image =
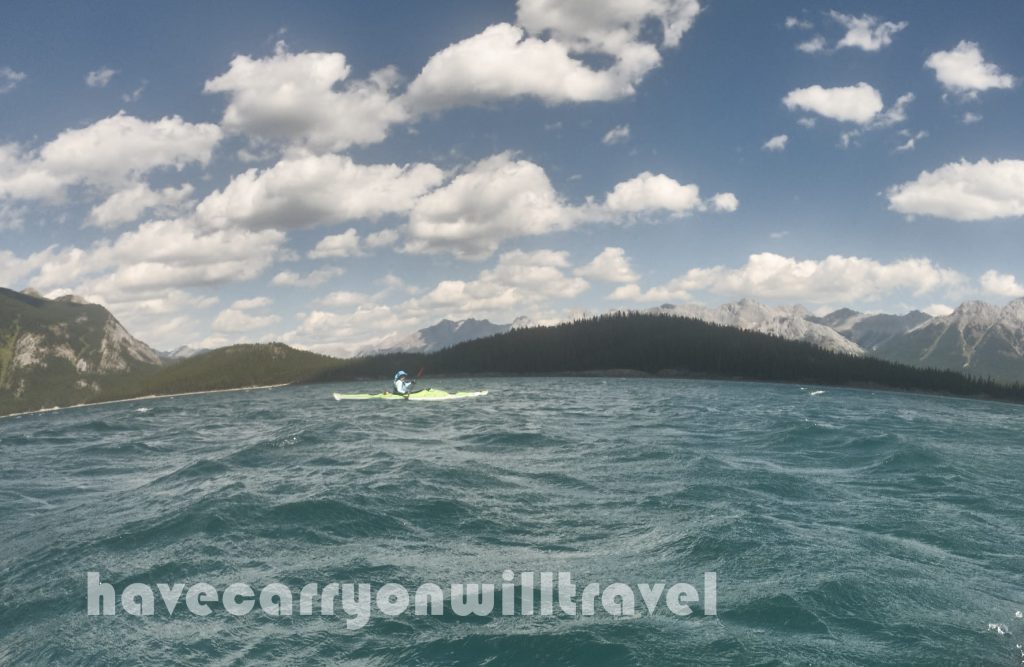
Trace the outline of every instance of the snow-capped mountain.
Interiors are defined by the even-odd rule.
[[[657,307],[652,311],[678,316],[695,318],[706,322],[769,334],[792,340],[804,341],[837,352],[856,355],[864,355],[864,349],[829,326],[811,321],[809,314],[802,306],[770,307],[750,299],[743,299],[737,302],[724,304],[716,309],[694,304],[673,305],[667,304]]]
[[[891,339],[901,335],[929,320],[931,316],[923,312],[915,310],[903,315],[877,314],[865,314],[844,307],[822,317],[808,316],[809,321],[827,326],[857,344],[866,351],[870,352]]]
[[[1016,299],[1002,308],[978,301],[967,301],[949,315],[932,318],[879,346],[875,353],[880,357],[911,364],[959,371],[982,377],[990,377],[1006,381],[1024,382],[1024,299]]]
[[[489,321],[470,318],[465,320],[455,321],[444,319],[436,324],[407,335],[398,334],[387,337],[367,346],[360,350],[359,356],[364,356],[394,352],[422,352],[427,353],[446,348],[459,343],[505,332],[515,328],[529,327],[529,321],[525,318],[519,318],[510,324],[496,324]]]

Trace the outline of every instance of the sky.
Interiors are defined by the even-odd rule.
[[[521,0],[517,2],[200,2],[6,3],[0,23],[0,286],[52,296],[74,293],[107,306],[133,334],[159,349],[271,340],[342,356],[448,318],[548,322],[584,314],[678,303],[714,305],[743,298],[825,312],[844,306],[867,312],[944,312],[975,298],[999,304],[1024,296],[1024,96],[1023,2],[994,0],[979,8],[957,0],[918,3],[673,0]]]

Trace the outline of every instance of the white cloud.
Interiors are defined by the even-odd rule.
[[[344,271],[339,267],[326,267],[311,271],[310,273],[304,276],[292,271],[283,271],[278,273],[272,278],[271,283],[278,286],[307,287],[315,287],[325,283],[332,278],[342,275]]]
[[[419,317],[435,318],[439,316],[458,317],[500,314],[509,318],[521,307],[554,299],[565,299],[577,296],[590,286],[583,278],[569,275],[566,271],[570,266],[567,252],[544,250],[529,252],[514,250],[500,255],[495,268],[482,271],[477,279],[472,281],[444,280],[424,296],[409,300],[397,310]]]
[[[572,227],[577,217],[553,188],[543,168],[527,160],[515,160],[510,153],[501,153],[474,164],[446,185],[420,198],[413,207],[407,229],[408,240],[405,249],[410,252],[428,252],[449,251],[466,258],[481,259],[491,254],[503,240],[518,236],[543,234]]]
[[[11,91],[22,81],[27,77],[25,73],[16,71],[9,67],[5,66],[0,68],[0,94],[4,94]]]
[[[762,147],[763,150],[774,151],[780,151],[784,150],[788,141],[788,135],[784,134],[774,136],[764,143]]]
[[[809,30],[813,28],[813,23],[806,20],[802,20],[795,17],[787,17],[784,24],[787,29],[800,29]]]
[[[968,41],[961,41],[953,50],[933,52],[925,61],[925,65],[935,71],[937,80],[949,91],[970,98],[975,97],[979,92],[994,88],[1005,89],[1013,87],[1016,82],[1012,75],[1003,73],[997,65],[985,62],[977,43]]]
[[[408,89],[406,101],[418,113],[465,105],[477,105],[492,100],[529,96],[537,97],[549,104],[610,100],[632,95],[636,86],[650,70],[660,65],[661,57],[657,45],[644,40],[647,26],[653,19],[661,24],[661,47],[674,48],[700,11],[697,0],[645,0],[641,2],[614,0],[560,3],[549,0],[520,0],[517,17],[518,25],[503,23],[490,26],[477,35],[451,45],[432,56]],[[605,70],[595,70],[573,55],[596,53],[612,56],[615,62]]]
[[[732,193],[727,192],[725,193],[718,193],[713,196],[710,201],[710,208],[715,211],[720,212],[735,212],[739,206],[739,199]]]
[[[662,30],[662,45],[672,48],[678,45],[683,34],[689,30],[701,9],[697,0],[644,0],[639,2],[628,0],[591,0],[583,2],[561,2],[554,0],[519,0],[517,17],[518,23],[534,34],[550,33],[553,37],[579,51],[596,51],[615,54],[626,45],[639,40],[646,23],[653,18],[660,23]]]
[[[825,50],[827,45],[825,38],[819,35],[817,35],[806,41],[799,43],[796,48],[802,52],[812,54]]]
[[[272,228],[289,229],[366,218],[375,219],[388,214],[403,214],[409,211],[418,197],[443,181],[444,173],[432,164],[397,165],[393,164],[359,165],[347,156],[328,154],[324,155],[302,155],[285,158],[266,170],[250,169],[236,176],[223,190],[212,193],[198,205],[197,212],[199,218],[215,226],[237,224],[252,228]]]
[[[828,88],[817,85],[790,91],[782,101],[788,109],[799,109],[816,113],[820,115],[840,121],[866,124],[872,121],[884,106],[880,93],[867,83],[861,82],[853,86]]]
[[[837,48],[854,47],[867,51],[876,51],[891,44],[893,35],[906,28],[909,23],[902,21],[895,23],[886,21],[880,23],[878,18],[868,15],[857,17],[842,14],[836,11],[831,11],[830,14],[832,18],[847,28],[847,32],[837,44]]]
[[[366,294],[349,291],[336,291],[330,293],[316,302],[325,307],[345,307],[359,305],[367,302],[369,298]]]
[[[254,298],[244,299],[235,301],[230,307],[231,309],[238,310],[250,310],[262,308],[269,306],[272,302],[268,297],[255,297]]]
[[[980,280],[982,288],[985,292],[998,296],[1015,298],[1024,296],[1024,286],[1019,283],[1014,275],[1010,274],[1003,274],[993,270],[989,270],[982,275]]]
[[[124,188],[155,169],[167,167],[181,169],[191,163],[207,164],[222,134],[216,125],[187,123],[177,116],[163,118],[157,121],[147,122],[121,112],[81,129],[65,130],[38,151],[25,151],[14,145],[0,146],[0,196],[27,199],[55,199],[62,196],[66,187],[79,183],[105,190]]]
[[[103,66],[102,68],[89,72],[85,78],[86,84],[90,87],[103,87],[107,86],[117,71]]]
[[[206,82],[204,92],[229,94],[230,100],[221,123],[229,133],[246,135],[256,140],[303,146],[317,151],[342,150],[352,145],[372,144],[384,140],[391,125],[405,121],[408,113],[391,93],[399,77],[392,67],[373,72],[368,79],[348,82],[339,91],[340,84],[348,79],[351,69],[342,53],[288,53],[283,42],[279,42],[273,56],[261,59],[240,55],[233,59],[227,72]]]
[[[802,117],[797,120],[797,124],[798,124],[806,128],[811,128],[815,127],[816,123],[815,118],[811,117]]]
[[[154,191],[146,183],[138,183],[116,193],[92,209],[87,223],[100,227],[111,228],[136,220],[145,212],[149,210],[154,211],[157,216],[170,216],[180,211],[188,202],[194,188],[189,183],[177,188],[169,187]]]
[[[604,282],[629,283],[634,282],[640,278],[632,269],[623,248],[617,247],[607,247],[588,264],[576,269],[574,273],[578,276]]]
[[[266,328],[280,322],[280,317],[272,314],[266,315],[254,315],[235,308],[229,308],[220,312],[214,320],[212,326],[215,331],[225,333],[235,333],[250,332]]]
[[[945,165],[932,172],[921,172],[916,180],[894,186],[887,191],[890,209],[908,215],[926,215],[961,221],[973,221],[1024,216],[1024,160],[1000,160],[992,162],[982,159],[974,164],[963,160]]]
[[[358,232],[351,228],[343,233],[325,237],[319,241],[313,250],[309,252],[308,256],[313,259],[350,257],[361,254]]]
[[[602,144],[611,145],[627,141],[630,135],[630,129],[628,124],[620,126],[616,126],[607,132],[602,139]]]
[[[613,298],[643,302],[658,302],[688,300],[692,292],[705,290],[718,294],[739,295],[765,299],[785,299],[816,303],[852,303],[875,300],[898,290],[910,290],[915,295],[925,294],[941,287],[955,287],[963,284],[966,278],[955,271],[938,267],[929,260],[917,258],[884,263],[872,259],[834,255],[821,260],[800,260],[771,253],[750,255],[745,265],[735,268],[720,266],[693,269],[661,286],[644,291],[634,284],[624,286],[612,293]]]
[[[637,213],[660,210],[668,211],[675,215],[684,215],[700,209],[702,205],[698,186],[691,184],[684,185],[663,174],[654,174],[650,172],[644,172],[632,179],[617,184],[607,196],[605,202],[605,207],[614,212]]]
[[[971,124],[979,122],[984,118],[981,115],[973,112],[965,112],[962,118],[962,122],[965,124]]]
[[[567,46],[555,40],[546,41],[529,36],[518,26],[503,23],[488,27],[479,34],[451,45],[432,56],[408,89],[405,102],[419,114],[460,106],[480,105],[492,100],[534,96],[549,104],[573,102],[607,101],[632,95],[636,85],[648,71],[660,64],[660,56],[654,45],[634,44],[624,53],[629,59],[619,60],[607,70],[591,70],[581,61],[573,58]]]
[[[907,137],[906,141],[895,149],[896,151],[903,152],[914,150],[918,141],[928,136],[927,131],[920,131],[914,134],[905,131],[900,133]]]
[[[390,246],[395,244],[399,237],[399,233],[393,229],[385,229],[369,234],[366,238],[366,245],[371,248],[377,248]]]
[[[933,317],[945,316],[954,313],[954,308],[944,304],[936,303],[921,309],[921,311]]]

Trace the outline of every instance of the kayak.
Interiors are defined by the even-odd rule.
[[[428,401],[437,401],[469,398],[487,395],[488,391],[467,391],[449,392],[438,389],[427,389],[410,394],[407,396],[389,392],[385,392],[374,394],[343,394],[335,392],[333,395],[335,400],[370,400],[374,399],[393,400]]]

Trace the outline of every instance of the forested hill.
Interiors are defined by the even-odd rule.
[[[415,373],[423,367],[433,376],[447,374],[550,374],[629,370],[659,375],[740,379],[845,386],[865,386],[1024,402],[1024,386],[1002,384],[949,371],[921,369],[873,358],[839,354],[805,343],[676,316],[633,313],[619,313],[552,326],[523,329],[471,341],[429,354],[396,353],[343,361],[308,378],[312,383],[370,378],[388,379],[397,367]]]

